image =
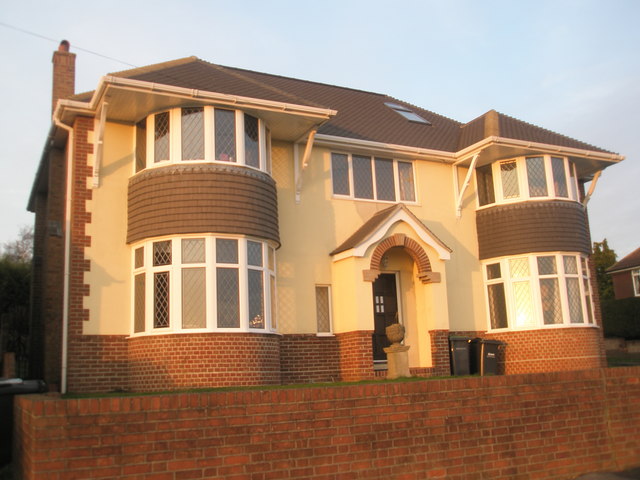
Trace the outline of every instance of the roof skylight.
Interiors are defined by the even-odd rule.
[[[422,117],[411,110],[407,107],[394,103],[388,102],[384,104],[395,111],[406,119],[412,122],[420,123],[428,125],[431,125],[431,123]]]

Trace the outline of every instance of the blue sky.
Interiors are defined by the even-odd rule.
[[[460,0],[384,1],[373,0],[275,1],[112,1],[106,3],[57,0],[0,1],[0,89],[3,93],[3,113],[0,117],[0,244],[15,239],[21,225],[33,223],[32,215],[26,212],[26,203],[50,122],[51,56],[61,39],[68,39],[76,55],[76,91],[94,90],[101,75],[130,68],[104,56],[138,66],[194,55],[210,62],[377,92],[385,93],[465,123],[491,109],[627,156],[627,160],[604,171],[589,205],[592,240],[599,241],[606,237],[620,258],[640,246],[640,198],[637,191],[640,178],[640,2],[633,0],[547,0],[495,1]],[[20,32],[3,24],[30,31],[48,39]]]

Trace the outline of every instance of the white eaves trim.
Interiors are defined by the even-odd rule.
[[[315,145],[343,148],[351,148],[355,147],[382,153],[387,153],[395,156],[404,155],[413,158],[419,158],[431,160],[438,160],[448,163],[453,163],[457,157],[455,153],[394,144],[343,137],[318,133],[315,137]]]
[[[555,145],[514,139],[496,136],[489,136],[474,144],[456,153],[456,165],[461,164],[471,158],[474,154],[492,144],[501,146],[527,148],[534,150],[552,154],[562,154],[612,162],[619,162],[626,158],[622,155],[611,153]]]
[[[399,222],[404,222],[412,228],[423,242],[433,248],[437,253],[440,260],[449,260],[451,257],[451,250],[419,221],[403,209],[398,209],[395,213],[388,218],[373,233],[360,243],[352,248],[334,255],[333,262],[352,257],[364,257],[368,248],[383,239],[393,225]]]

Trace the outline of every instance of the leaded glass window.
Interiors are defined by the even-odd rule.
[[[136,144],[135,159],[136,165],[135,169],[136,173],[142,170],[146,167],[146,161],[147,151],[146,144],[147,140],[146,135],[147,132],[146,127],[146,118],[136,124]]]
[[[240,324],[239,299],[239,277],[237,268],[224,268],[218,267],[216,271],[217,324],[218,328],[238,328]]]
[[[154,162],[156,163],[170,160],[170,127],[169,112],[164,112],[155,115],[155,121],[154,126],[155,130],[154,155]]]
[[[393,161],[388,159],[379,158],[375,158],[376,193],[377,200],[395,201],[395,186],[393,168]]]
[[[256,270],[250,269],[248,273],[249,312],[249,327],[263,329],[265,325],[264,322],[264,297],[263,274],[262,270]]]
[[[181,108],[181,114],[182,128],[181,132],[182,150],[182,160],[200,160],[204,159],[204,109],[200,107]]]
[[[561,197],[568,197],[567,183],[565,169],[565,163],[563,158],[553,157],[551,158],[552,166],[552,171],[555,190],[556,196]]]
[[[156,272],[154,275],[154,328],[166,328],[170,326],[170,272]]]
[[[260,168],[259,147],[259,126],[258,119],[250,115],[246,114],[244,116],[244,130],[245,152],[245,164],[256,168]]]
[[[182,268],[182,327],[186,329],[195,328],[204,328],[206,325],[206,269],[202,267],[198,268]]]
[[[496,202],[495,201],[495,196],[493,182],[492,165],[484,165],[486,166],[476,168],[476,174],[478,193],[478,197],[479,205],[482,206]]]
[[[146,292],[146,277],[145,273],[135,275],[134,280],[134,333],[145,332],[145,314]]]
[[[234,162],[236,161],[235,111],[220,109],[215,109],[215,159],[219,161]]]
[[[222,239],[218,238],[220,239],[216,239],[216,263],[237,264],[238,262],[238,241],[234,239]]]
[[[503,283],[497,283],[488,285],[488,297],[491,326],[492,329],[508,328],[508,324],[504,286]]]
[[[261,267],[263,264],[262,243],[251,241],[247,241],[247,250],[248,264],[251,266],[256,266]]]
[[[519,198],[519,186],[516,160],[513,161],[501,162],[500,167],[503,195],[504,199]]]
[[[154,242],[153,247],[153,265],[156,266],[170,265],[172,262],[171,243],[171,239],[166,241]]]
[[[358,198],[369,199],[373,199],[373,175],[371,158],[367,156],[352,155],[354,193],[354,196]]]
[[[399,181],[400,201],[408,201],[412,202],[416,200],[415,195],[413,168],[412,163],[406,162],[397,162]]]
[[[331,316],[330,297],[329,286],[315,286],[316,300],[316,309],[317,331],[319,333],[331,333]]]
[[[544,157],[532,157],[526,159],[527,175],[529,190],[529,197],[542,197],[547,196],[547,185]]]
[[[242,238],[218,238],[214,236],[205,236],[197,238],[189,237],[147,242],[132,251],[133,266],[132,287],[132,333],[144,333],[147,324],[162,333],[204,329],[211,331],[231,328],[246,331],[250,329],[275,330],[276,296],[275,273],[275,253],[273,248],[264,242]],[[150,262],[144,262],[144,253],[146,248],[150,249]],[[172,246],[179,249],[172,252]],[[208,251],[214,254],[210,259]]]
[[[205,242],[204,238],[188,238],[186,239],[182,239],[182,264],[201,263],[205,263]]]
[[[349,175],[348,158],[346,154],[332,153],[332,173],[333,193],[337,195],[350,195],[349,180]]]

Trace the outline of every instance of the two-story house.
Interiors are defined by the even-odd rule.
[[[39,332],[33,351],[42,351],[42,376],[65,391],[156,390],[200,387],[366,379],[385,369],[384,327],[397,321],[405,325],[411,372],[424,376],[449,374],[449,335],[458,334],[505,341],[501,370],[508,373],[594,368],[602,366],[603,353],[598,304],[592,278],[589,229],[585,206],[601,171],[624,157],[493,111],[464,124],[385,95],[212,64],[194,57],[106,75],[91,93],[73,95],[74,56],[64,42],[54,56],[54,118],[28,204],[36,216],[33,323]]]

